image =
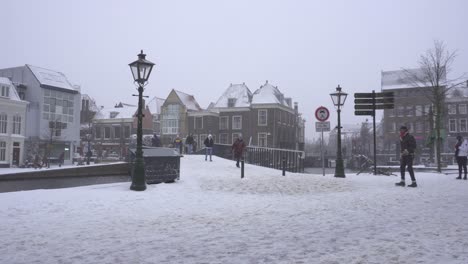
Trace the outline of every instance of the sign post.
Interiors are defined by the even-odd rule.
[[[354,93],[355,101],[355,115],[369,115],[373,116],[373,126],[374,158],[374,175],[377,175],[376,146],[376,127],[375,116],[376,110],[381,109],[394,109],[394,92],[386,92],[376,93],[373,89],[372,93]]]
[[[320,106],[315,112],[315,116],[319,122],[316,122],[316,132],[321,132],[321,142],[320,147],[321,151],[322,167],[323,176],[325,176],[325,164],[323,147],[324,143],[323,134],[324,131],[330,131],[330,121],[326,122],[326,121],[329,117],[329,111],[326,107]]]

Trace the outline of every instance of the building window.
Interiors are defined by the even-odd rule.
[[[406,106],[406,115],[409,116],[414,116],[414,110],[413,106]]]
[[[267,133],[258,133],[258,146],[263,147],[267,147]]]
[[[449,132],[457,132],[456,123],[456,119],[450,119],[449,122]]]
[[[44,93],[43,114],[43,119],[50,120],[60,120],[58,121],[73,123],[74,117],[73,119],[74,107],[74,95],[72,94],[59,91],[50,90],[48,89],[44,89]]]
[[[423,114],[423,106],[421,105],[416,105],[415,108],[415,115],[418,116],[422,116]]]
[[[101,132],[101,128],[100,126],[96,126],[95,131],[95,136],[97,139],[102,138]]]
[[[219,135],[219,140],[220,142],[218,143],[224,144],[228,144],[228,134],[226,133],[222,133],[220,134]]]
[[[200,146],[201,144],[200,148],[201,148],[205,147],[204,142],[207,137],[207,134],[200,134]]]
[[[111,137],[111,131],[110,127],[104,127],[104,138],[106,139],[110,139]]]
[[[114,138],[119,139],[121,138],[121,127],[119,126],[114,126]]]
[[[9,86],[3,86],[2,84],[1,89],[1,96],[4,97],[9,97]]]
[[[395,110],[393,109],[387,109],[383,111],[387,111],[388,112],[388,116],[390,117],[394,117],[395,115]]]
[[[449,105],[448,106],[448,114],[452,115],[456,114],[456,105],[451,104]]]
[[[405,107],[403,106],[398,106],[397,109],[397,116],[399,117],[403,117],[404,115]]]
[[[391,131],[394,132],[398,131],[397,130],[397,126],[395,122],[392,122],[392,127]]]
[[[241,133],[232,133],[232,145],[237,139],[238,138],[241,136]]]
[[[235,107],[236,99],[237,98],[228,98],[228,107]]]
[[[460,104],[459,107],[459,114],[467,114],[467,105],[465,104]]]
[[[162,129],[161,129],[163,134],[172,134],[174,135],[179,133],[179,123],[180,105],[176,104],[169,104],[163,109],[162,120],[162,124],[161,122]]]
[[[13,129],[12,134],[21,134],[21,117],[20,115],[16,115],[14,116],[13,117]]]
[[[266,126],[267,124],[267,110],[258,110],[258,125],[261,126]]]
[[[221,117],[220,118],[219,129],[221,130],[225,130],[229,129],[228,123],[229,117],[227,116],[223,116]]]
[[[424,115],[429,115],[431,110],[431,105],[425,105]]]
[[[233,116],[232,119],[232,129],[242,129],[242,116]]]
[[[124,137],[126,138],[130,138],[130,126],[125,126],[124,129]]]
[[[6,113],[0,113],[0,134],[6,134],[7,132],[7,117]]]
[[[196,117],[194,118],[195,122],[194,127],[196,129],[203,129],[203,117]]]
[[[427,132],[431,131],[432,127],[431,129],[431,123],[429,121],[425,121],[425,127]]]
[[[4,141],[0,141],[0,161],[6,161],[6,142]]]
[[[460,122],[459,125],[459,132],[466,132],[468,131],[467,128],[467,119],[460,119],[459,122]]]

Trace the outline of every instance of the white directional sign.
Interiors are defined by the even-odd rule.
[[[316,132],[329,132],[330,130],[330,122],[318,122],[314,123],[316,124]]]

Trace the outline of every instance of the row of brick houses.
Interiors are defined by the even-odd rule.
[[[194,96],[173,89],[165,99],[155,97],[148,101],[144,113],[143,127],[144,141],[150,144],[150,137],[154,134],[158,134],[163,146],[172,146],[176,137],[185,138],[191,133],[198,146],[203,146],[203,142],[210,133],[218,144],[231,144],[241,134],[250,145],[275,148],[304,149],[304,120],[298,110],[297,102],[293,107],[292,98],[287,98],[274,86],[267,82],[253,93],[249,89],[245,84],[231,84],[216,102],[211,104],[205,109],[201,108]],[[136,106],[131,104],[119,103],[112,108],[97,107],[95,102],[86,95],[83,95],[82,110],[82,128],[81,134],[82,142],[81,147],[82,153],[87,152],[88,140],[95,155],[104,156],[111,154],[116,154],[120,157],[126,156],[126,148],[133,138],[136,131]]]

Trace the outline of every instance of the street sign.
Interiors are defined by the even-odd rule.
[[[355,93],[354,96],[356,98],[372,98],[372,95],[374,94],[370,93]]]
[[[355,105],[354,108],[356,110],[364,109],[371,110],[373,109],[373,105],[371,104],[369,105]]]
[[[380,105],[376,105],[376,109],[394,109],[394,104],[382,104]]]
[[[371,97],[375,96],[375,98],[379,98],[392,97],[394,96],[394,93],[392,92],[383,92],[381,93],[355,93],[354,96],[356,98],[373,98]]]
[[[390,103],[394,103],[394,98],[392,97],[388,98],[376,98],[375,101],[376,104]],[[374,99],[370,98],[365,98],[367,99],[355,99],[354,102],[356,104],[372,104]]]
[[[330,114],[328,109],[326,107],[322,106],[321,106],[317,108],[315,112],[315,116],[317,119],[318,120],[322,122],[326,121],[329,117]]]
[[[330,131],[330,122],[317,122],[315,123],[316,127],[316,132],[326,132]]]
[[[373,111],[355,111],[355,115],[371,115],[371,116],[373,115]]]

